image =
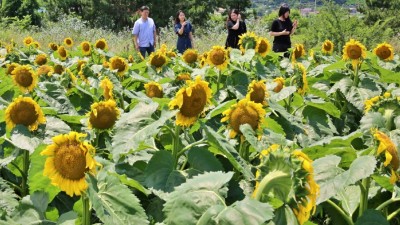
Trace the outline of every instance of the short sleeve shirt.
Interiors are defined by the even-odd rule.
[[[271,29],[272,32],[281,32],[286,29],[286,31],[291,31],[293,27],[292,24],[293,23],[289,20],[282,21],[278,19],[277,19],[272,22]],[[283,35],[281,36],[275,36],[274,39],[274,43],[278,44],[291,45],[290,35]]]
[[[156,27],[154,22],[152,18],[147,18],[147,20],[142,20],[144,19],[140,18],[135,22],[133,29],[132,30],[132,34],[137,36],[138,38],[138,42],[140,47],[149,47],[150,45],[154,45],[154,32],[156,31]]]

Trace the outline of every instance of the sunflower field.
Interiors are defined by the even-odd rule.
[[[181,55],[176,53],[171,46],[163,45],[145,59],[135,52],[127,58],[111,52],[106,39],[76,43],[71,37],[45,46],[28,36],[22,43],[0,42],[0,224],[171,224],[200,225],[219,224],[252,225],[265,224],[274,225],[333,224],[337,225],[386,224],[400,224],[400,177],[398,148],[400,141],[400,61],[390,44],[382,43],[369,50],[359,40],[349,39],[340,54],[334,54],[335,43],[327,39],[318,49],[306,50],[302,44],[293,45],[289,59],[271,51],[271,42],[249,31],[240,38],[241,49],[226,49],[220,45],[203,52],[190,48]]]

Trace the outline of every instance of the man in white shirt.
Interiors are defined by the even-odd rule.
[[[132,31],[134,43],[136,49],[138,52],[139,50],[143,57],[147,56],[146,55],[146,51],[149,54],[155,50],[156,42],[156,27],[154,22],[152,18],[148,17],[149,13],[149,7],[145,6],[140,7],[141,14],[141,18],[137,19],[135,23]]]

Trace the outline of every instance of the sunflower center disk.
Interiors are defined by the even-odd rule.
[[[31,104],[26,102],[21,102],[15,106],[12,110],[10,114],[11,114],[11,120],[16,124],[21,124],[27,126],[28,126],[36,122],[38,118],[38,114],[36,112],[34,105]]]
[[[265,92],[262,87],[261,87],[258,85],[254,85],[253,90],[253,91],[250,95],[251,102],[252,101],[256,103],[263,103],[264,101],[265,96]]]
[[[64,178],[72,180],[78,180],[82,179],[85,175],[86,167],[86,158],[84,152],[80,148],[78,143],[70,143],[72,144],[67,144],[60,146],[56,153],[54,157],[54,165],[58,173],[60,173]]]
[[[351,59],[359,59],[361,57],[361,53],[362,53],[360,48],[358,46],[354,46],[349,49],[349,54],[348,54]]]
[[[161,67],[165,64],[166,60],[165,57],[159,55],[155,55],[152,60],[151,62],[151,66],[152,65],[156,67]]]
[[[92,125],[94,127],[98,129],[108,129],[112,127],[115,123],[117,118],[117,114],[116,113],[113,109],[104,107],[103,106],[99,106],[96,110],[97,110],[97,118],[92,111],[91,115],[90,113],[90,122]]]
[[[181,108],[180,109],[180,113],[185,116],[188,117],[193,117],[197,116],[202,112],[207,101],[206,94],[205,90],[200,86],[197,86],[192,89],[192,93],[191,96],[187,96],[186,90],[183,94],[183,103]]]
[[[244,107],[239,107],[234,110],[231,115],[230,122],[232,129],[238,133],[241,133],[239,127],[240,129],[240,125],[248,123],[255,131],[258,125],[258,114],[256,110],[251,107],[247,106]]]
[[[213,52],[215,53],[211,55],[211,60],[214,65],[220,65],[224,63],[225,59],[225,55],[223,51],[215,51],[217,52]]]
[[[24,87],[28,87],[32,84],[33,80],[32,74],[27,70],[21,70],[20,73],[16,74],[16,76],[18,84],[19,84]]]
[[[268,47],[268,46],[264,41],[260,43],[258,50],[259,53],[263,53],[267,51]]]
[[[155,85],[151,85],[149,88],[148,93],[147,91],[147,96],[153,98],[151,97],[156,97],[161,98],[163,94],[161,90]]]

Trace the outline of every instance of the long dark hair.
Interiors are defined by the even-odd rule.
[[[175,24],[181,23],[180,22],[180,21],[179,17],[180,13],[185,13],[181,10],[179,10],[176,15],[175,20]],[[186,18],[185,19],[186,21]]]
[[[284,4],[281,5],[279,10],[278,15],[280,17],[286,13],[287,12],[291,13],[290,12],[290,9],[288,5],[284,3]]]
[[[239,10],[237,9],[231,9],[228,14],[228,16],[226,22],[226,28],[228,28],[228,23],[229,21],[233,21],[231,17],[231,14],[234,13],[238,15],[240,14]]]

